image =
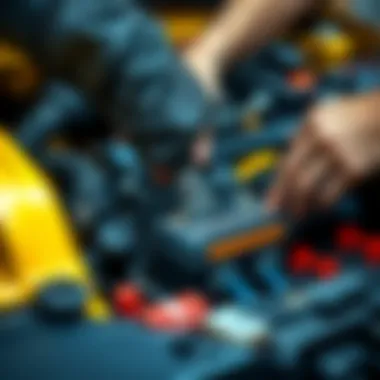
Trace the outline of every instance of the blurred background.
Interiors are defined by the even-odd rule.
[[[219,98],[211,96],[196,75],[182,76],[182,66],[191,69],[191,48],[213,22],[222,1],[194,1],[144,0],[136,5],[145,17],[157,20],[162,29],[151,28],[143,15],[112,29],[114,14],[97,1],[96,11],[110,23],[110,38],[102,54],[113,58],[98,61],[83,49],[85,65],[72,76],[59,76],[46,61],[5,34],[0,37],[0,240],[0,377],[5,380],[32,379],[69,379],[194,380],[295,379],[354,380],[379,378],[380,257],[379,204],[376,179],[347,194],[328,211],[314,212],[300,221],[266,210],[265,198],[281,158],[311,105],[318,101],[374,91],[380,86],[379,37],[380,1],[339,1],[310,13],[289,29],[231,66],[221,75]],[[39,19],[33,12],[26,15],[22,0],[6,23],[14,25],[14,35],[25,26],[24,17]],[[133,64],[117,66],[122,56],[113,51],[129,27],[131,31],[125,50]],[[198,150],[206,149],[207,165],[197,165],[188,157],[199,135]],[[205,107],[210,114],[203,121],[213,132],[192,133],[193,124]],[[46,46],[50,36],[57,50],[65,44],[62,30],[59,38],[46,32]],[[76,15],[93,7],[78,1],[70,10]],[[113,79],[96,87],[108,70]],[[92,34],[103,25],[89,22],[88,29]],[[133,22],[141,26],[142,33],[133,33]],[[153,91],[139,91],[155,82]],[[126,119],[119,110],[128,109]],[[132,83],[124,86],[124,76]]]

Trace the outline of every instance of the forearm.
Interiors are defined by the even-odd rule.
[[[211,25],[195,44],[194,47],[200,54],[206,54],[221,65],[226,67],[242,56],[251,52],[265,43],[273,37],[285,29],[294,21],[311,7],[317,0],[229,0]]]

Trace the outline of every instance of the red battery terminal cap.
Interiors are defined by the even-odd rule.
[[[147,302],[143,293],[135,284],[127,283],[118,285],[114,290],[113,295],[113,303],[115,311],[118,315],[125,317],[136,318],[140,317],[143,310]]]
[[[320,258],[317,265],[317,273],[318,277],[322,280],[328,280],[332,279],[338,275],[339,275],[341,267],[341,263],[334,257],[326,256]]]
[[[314,272],[318,262],[318,257],[316,253],[313,248],[307,245],[298,245],[291,251],[290,266],[293,272],[297,274],[310,274]]]
[[[357,226],[353,225],[342,225],[336,229],[335,243],[338,249],[353,251],[359,251],[363,243],[364,238],[364,234]]]
[[[363,252],[367,263],[371,265],[379,265],[380,263],[380,235],[375,234],[377,235],[369,235],[365,238],[363,246]]]
[[[142,321],[151,328],[159,330],[172,331],[192,331],[200,329],[204,324],[210,309],[209,303],[207,301],[202,295],[191,292],[187,292],[178,296],[147,307],[143,312]]]

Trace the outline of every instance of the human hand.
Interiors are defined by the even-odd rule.
[[[294,141],[289,152],[285,158],[276,181],[269,194],[268,201],[270,209],[284,209],[297,216],[302,216],[307,210],[330,206],[339,199],[346,189],[354,185],[380,169],[380,93],[356,97],[350,97],[330,103],[321,104],[312,110],[306,119],[305,124]]]
[[[200,83],[207,95],[214,99],[217,99],[222,96],[221,81],[221,65],[211,52],[197,45],[193,45],[183,55],[185,63],[192,74]]]

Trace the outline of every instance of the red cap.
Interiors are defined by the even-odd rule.
[[[317,262],[318,258],[315,251],[311,247],[307,245],[302,245],[294,248],[291,253],[290,264],[292,270],[297,274],[309,274],[314,272]]]
[[[317,274],[320,279],[324,280],[328,280],[333,278],[339,274],[341,265],[339,261],[336,258],[332,257],[324,257],[319,259],[317,266]]]
[[[363,243],[363,237],[364,239],[363,233],[357,226],[353,225],[343,225],[338,227],[336,231],[335,242],[336,246],[340,249],[345,250],[359,250]]]
[[[127,283],[119,285],[114,289],[113,298],[113,302],[114,308],[117,314],[125,317],[136,318],[140,316],[142,311],[145,306],[146,302],[145,298],[142,292],[136,285]]]
[[[314,88],[317,82],[315,74],[312,71],[304,69],[299,69],[301,70],[296,70],[288,74],[287,81],[288,83],[294,90],[299,91],[306,91],[310,90]]]
[[[186,331],[199,329],[203,324],[209,310],[209,305],[203,296],[195,293],[185,293],[176,298],[170,299],[149,307],[144,310],[142,318],[145,324],[154,329],[169,331]]]
[[[366,261],[371,265],[379,265],[380,263],[380,235],[370,235],[365,238],[365,240],[363,246],[363,251]]]

